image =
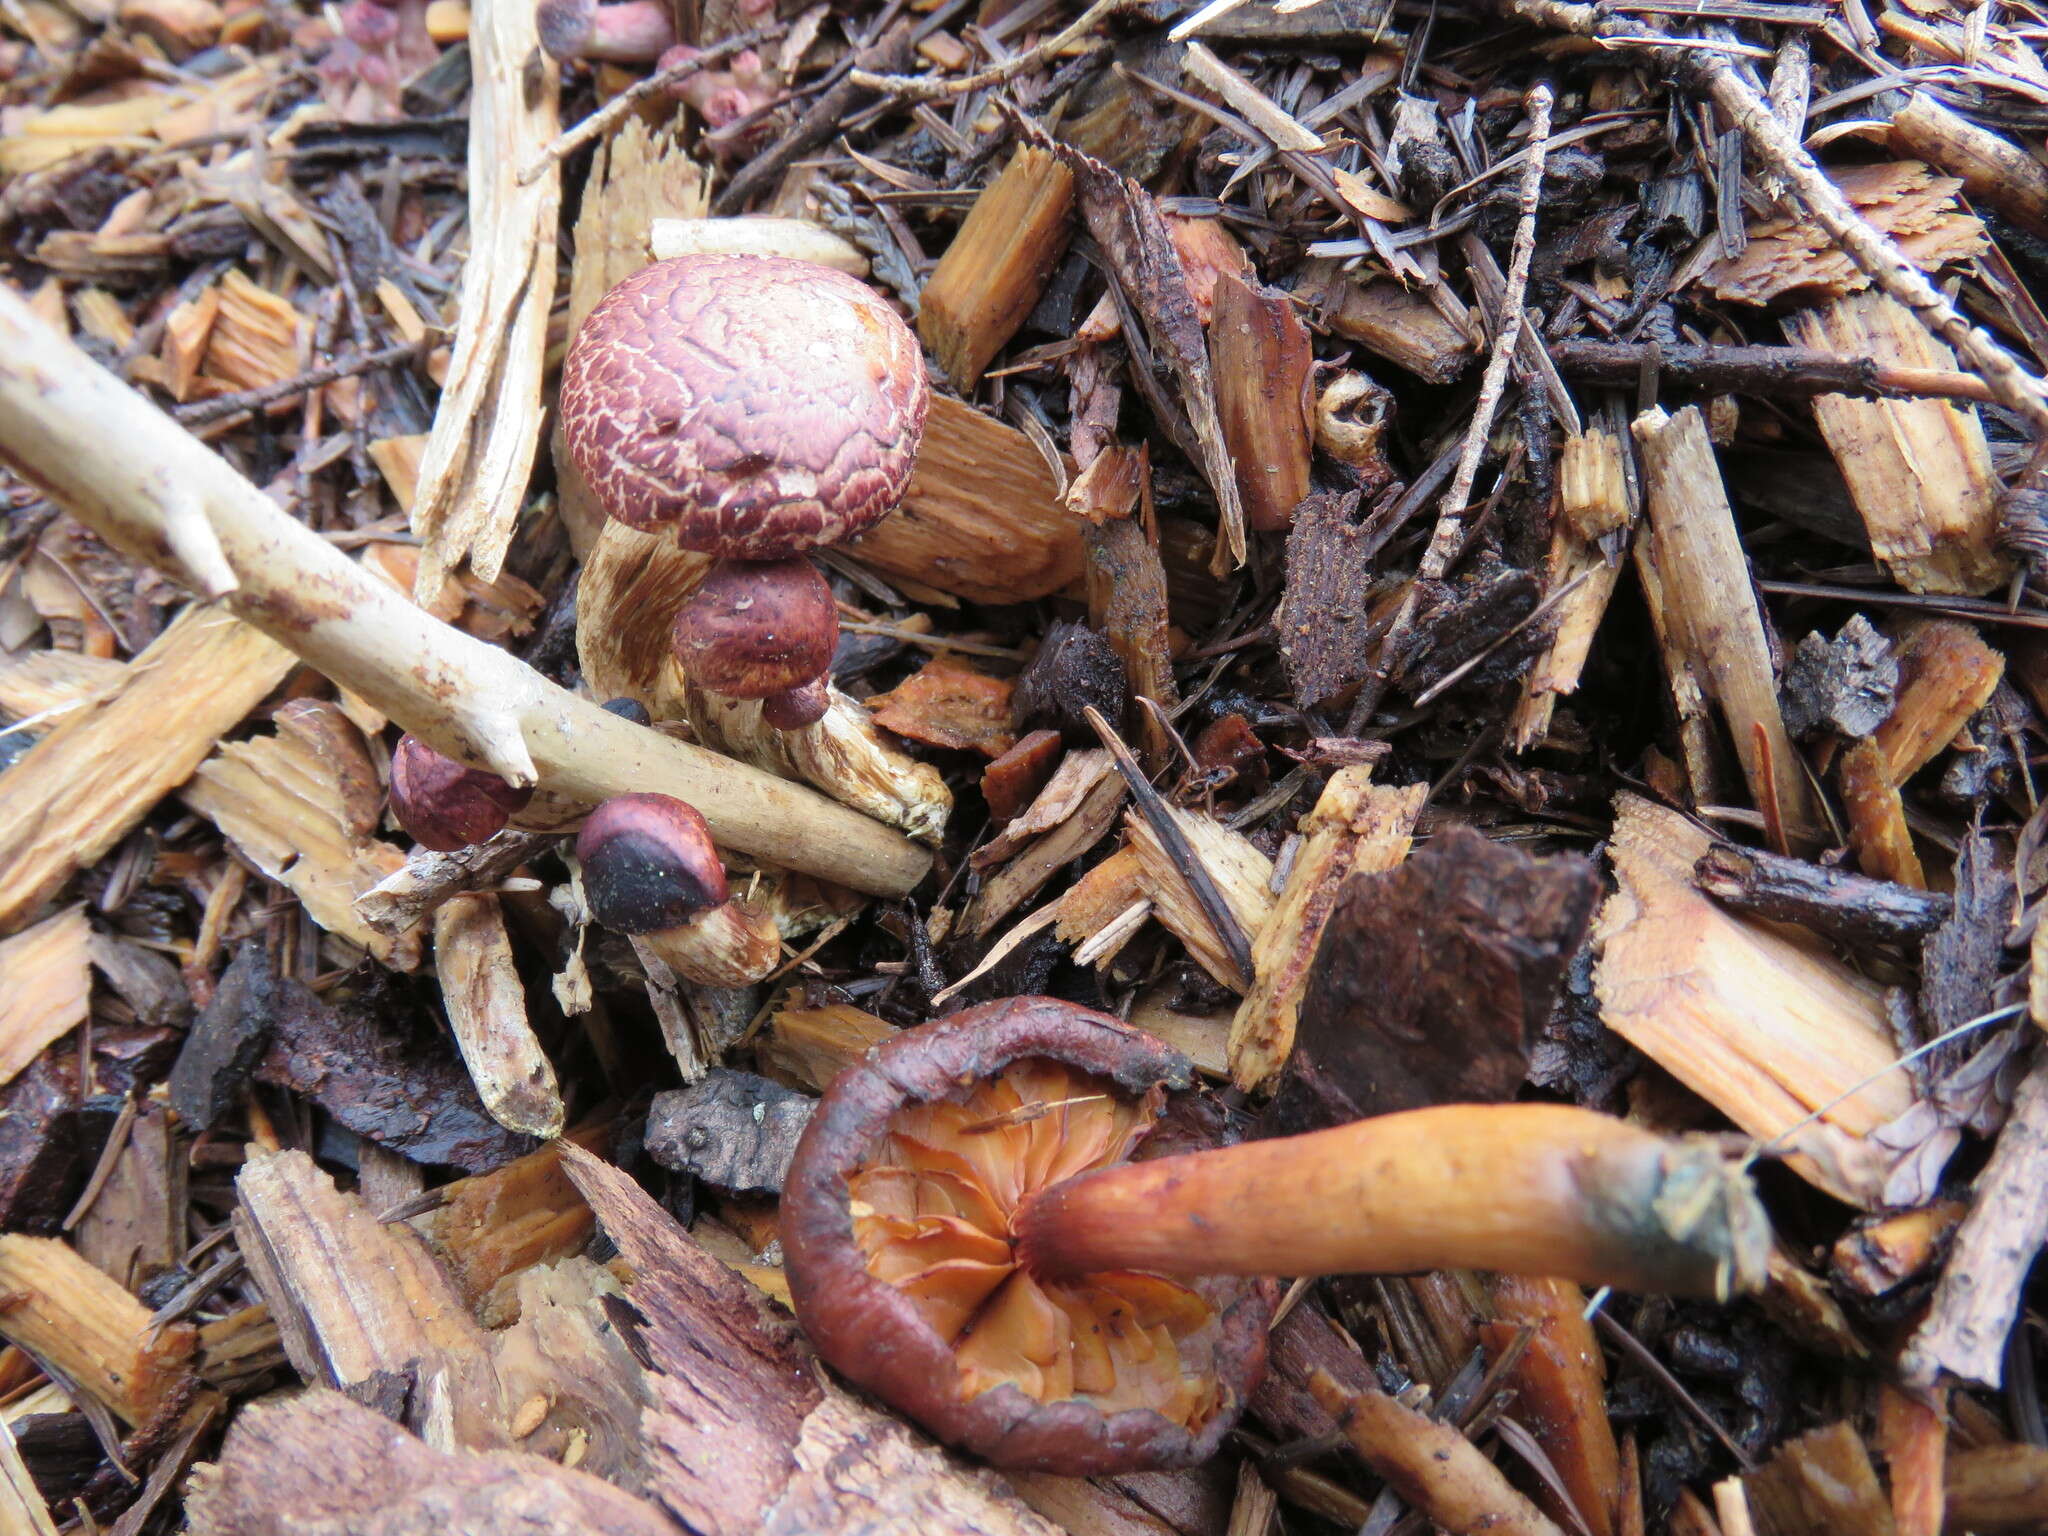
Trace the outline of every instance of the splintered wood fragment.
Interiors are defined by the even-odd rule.
[[[415,1235],[400,1225],[381,1222],[355,1195],[344,1194],[303,1152],[258,1153],[245,1164],[235,1183],[242,1200],[233,1217],[237,1244],[278,1326],[284,1348],[298,1374],[310,1383],[362,1392],[411,1419],[425,1414],[431,1398],[460,1445],[501,1445],[504,1435],[485,1340],[461,1297]]]
[[[1894,708],[1873,735],[1892,785],[1901,786],[1954,741],[1968,720],[1988,702],[2005,672],[2005,657],[1984,643],[1975,627],[1949,619],[1910,623],[1901,630],[1898,655],[1901,681]]]
[[[1980,254],[1987,245],[1982,224],[1956,207],[1955,194],[1962,184],[1954,177],[1935,176],[1923,162],[1901,161],[1830,168],[1828,177],[1858,213],[1890,239],[1899,256],[1927,271]],[[1761,305],[1795,294],[1816,301],[1866,289],[1871,281],[1819,222],[1799,212],[1775,213],[1749,224],[1743,252],[1708,269],[1701,281],[1717,298]]]
[[[648,252],[658,261],[698,255],[749,255],[782,257],[833,268],[863,279],[869,275],[869,261],[855,245],[820,225],[797,217],[746,216],[726,218],[658,218],[653,221],[647,243]]]
[[[759,1293],[700,1246],[624,1174],[575,1149],[566,1164],[635,1277],[627,1292],[634,1320],[623,1324],[649,1375],[645,1433],[652,1446],[648,1488],[686,1528],[713,1536],[794,1536],[807,1531],[829,1536],[879,1529],[957,1531],[962,1536],[1056,1536],[1056,1531],[989,1474],[956,1463],[904,1423],[840,1389],[817,1366],[793,1323],[769,1309]]]
[[[1068,750],[1028,805],[1009,820],[1003,830],[970,855],[971,867],[982,871],[1000,865],[1025,844],[1065,822],[1097,786],[1115,774],[1114,758],[1104,749]]]
[[[1298,1011],[1318,946],[1344,881],[1354,873],[1373,873],[1392,868],[1407,856],[1412,830],[1428,789],[1424,784],[1399,787],[1372,786],[1370,767],[1339,768],[1300,827],[1303,838],[1282,891],[1253,941],[1255,980],[1230,1024],[1229,1057],[1232,1079],[1247,1092],[1269,1080],[1286,1062],[1293,1049]]]
[[[463,894],[446,901],[433,913],[434,964],[451,1032],[486,1108],[503,1127],[544,1138],[560,1135],[565,1113],[555,1073],[528,1020],[525,995],[497,896]]]
[[[208,331],[205,353],[194,393],[200,398],[263,388],[296,377],[309,365],[313,323],[282,296],[259,286],[238,269],[231,269],[218,286],[218,299]],[[272,407],[277,411],[296,409],[296,401],[285,400]]]
[[[1861,1436],[1850,1422],[1841,1421],[1789,1440],[1760,1468],[1741,1479],[1761,1531],[1796,1533],[1868,1532],[1868,1536],[1898,1536],[1889,1505]]]
[[[149,1424],[191,1390],[195,1332],[188,1323],[154,1327],[149,1310],[128,1291],[60,1240],[13,1234],[0,1235],[0,1336],[43,1361],[132,1427]]]
[[[1056,903],[1058,915],[1056,933],[1063,942],[1097,948],[1099,954],[1090,958],[1097,964],[1112,958],[1115,951],[1106,944],[1095,943],[1111,925],[1124,922],[1134,930],[1150,913],[1139,856],[1134,849],[1126,845],[1088,870]],[[1146,910],[1134,920],[1127,915],[1134,904]],[[1129,934],[1120,936],[1127,943]]]
[[[1429,383],[1446,384],[1463,374],[1478,350],[1469,325],[1455,324],[1423,295],[1412,293],[1397,281],[1378,277],[1361,282],[1334,263],[1310,263],[1304,267],[1306,291],[1319,294],[1325,322],[1335,331]]]
[[[1179,702],[1179,692],[1172,665],[1169,594],[1161,554],[1137,518],[1122,517],[1088,528],[1086,580],[1090,621],[1123,663],[1131,694],[1167,710]],[[1162,718],[1144,710],[1137,729],[1149,765],[1156,771],[1165,765],[1170,748]]]
[[[1945,1470],[1947,1530],[1979,1533],[1985,1536],[2020,1536],[2041,1530],[2048,1521],[2048,1447],[2029,1444],[2002,1444],[1957,1452],[1948,1457]]]
[[[421,936],[413,931],[390,937],[371,928],[355,913],[354,900],[403,867],[406,857],[396,846],[375,838],[358,838],[351,829],[348,803],[332,770],[302,739],[282,734],[224,745],[199,768],[181,795],[187,805],[214,823],[256,867],[294,893],[320,926],[355,944],[394,969],[409,970],[420,964]]]
[[[1894,147],[1931,163],[1961,180],[1963,191],[1980,204],[1997,209],[2039,237],[2048,238],[2048,168],[2018,145],[1950,110],[1927,92],[1913,91],[1885,116]]]
[[[87,1020],[90,998],[90,928],[83,905],[70,907],[0,944],[0,1085],[10,1082],[51,1043]]]
[[[126,1284],[139,1285],[178,1267],[188,1248],[187,1178],[190,1162],[186,1139],[180,1135],[176,1116],[161,1102],[143,1099],[132,1116],[131,1123],[96,1190],[90,1183],[81,1204],[91,1200],[83,1215],[67,1218],[77,1250],[98,1268]]]
[[[1865,876],[1918,889],[1927,889],[1928,881],[1911,836],[1899,787],[1890,776],[1886,755],[1873,739],[1866,738],[1851,743],[1837,761],[1836,775],[1848,828],[1848,841]]]
[[[518,1315],[515,1288],[510,1282],[527,1269],[571,1258],[585,1247],[595,1226],[589,1208],[562,1168],[562,1149],[567,1142],[602,1152],[609,1138],[602,1126],[587,1126],[488,1172],[457,1180],[436,1191],[442,1197],[436,1207],[413,1218],[410,1225],[437,1259],[483,1327],[500,1329]]]
[[[1367,1382],[1354,1392],[1341,1385],[1329,1372],[1318,1369],[1307,1379],[1310,1393],[1368,1465],[1429,1521],[1458,1536],[1563,1536],[1562,1530],[1510,1484],[1499,1468],[1454,1426],[1406,1406]]]
[[[1922,593],[1983,594],[2002,584],[2011,573],[2011,560],[1997,547],[1999,481],[1976,407],[1940,400],[1863,400],[1825,394],[1813,401],[1814,416],[1851,492],[1875,553],[1902,587]],[[1872,358],[1880,365],[1953,370],[1956,358],[1907,308],[1883,293],[1867,291],[1847,295],[1822,308],[1796,311],[1784,323],[1795,342],[1821,350]]]
[[[1205,813],[1134,795],[1140,808],[1126,813],[1127,832],[1137,857],[1141,885],[1160,923],[1184,942],[1191,954],[1219,984],[1243,992],[1253,983],[1254,967],[1248,936],[1264,927],[1273,908],[1272,862],[1247,839]]]
[[[69,713],[8,771],[8,791],[0,800],[0,932],[19,928],[75,871],[96,861],[130,832],[163,797],[190,776],[201,761],[286,675],[294,661],[289,651],[215,607],[195,606],[176,619],[132,663],[116,689]]]
[[[1579,1287],[1567,1281],[1498,1275],[1488,1282],[1496,1320],[1478,1329],[1490,1362],[1498,1363],[1525,1326],[1533,1331],[1506,1380],[1516,1394],[1516,1412],[1550,1461],[1590,1536],[1614,1536],[1620,1492],[1620,1452],[1605,1403],[1605,1363]],[[1565,1503],[1539,1482],[1536,1498],[1554,1517],[1566,1522]]]
[[[1023,144],[978,198],[925,284],[919,300],[918,331],[957,390],[970,395],[990,361],[1014,335],[1036,302],[1070,241],[1074,173],[1044,149]]]
[[[1313,406],[1310,396],[1312,349],[1309,334],[1290,299],[1229,272],[1217,276],[1209,338],[1221,430],[1234,462],[1248,527],[1260,531],[1281,530],[1291,525],[1296,507],[1309,492]]]
[[[402,867],[356,898],[354,905],[358,916],[375,931],[393,937],[414,927],[446,900],[474,891],[491,891],[520,866],[553,844],[554,834],[505,829],[484,842],[445,854],[416,847]]]
[[[573,229],[574,252],[569,281],[568,333],[572,336],[608,289],[650,264],[652,227],[656,219],[698,219],[709,211],[709,174],[686,154],[678,140],[679,122],[668,130],[654,130],[636,114],[597,146]],[[556,467],[560,513],[576,553],[587,556],[607,520],[566,452],[558,417],[549,447]]]
[[[2028,1270],[2048,1239],[2048,1057],[2038,1057],[2015,1096],[2012,1111],[1975,1186],[1974,1204],[1957,1232],[1929,1310],[1900,1358],[1901,1373],[1908,1384],[1925,1391],[1948,1376],[1997,1388],[2002,1381],[2007,1339],[2017,1321]]]
[[[335,1392],[316,1389],[293,1397],[256,1402],[236,1415],[217,1460],[194,1471],[186,1506],[194,1536],[273,1536],[280,1528],[280,1511],[289,1510],[294,1524],[403,1533],[544,1530],[566,1536],[674,1536],[675,1524],[655,1506],[595,1476],[522,1451],[480,1451],[431,1447],[384,1416]]]
[[[1545,591],[1557,595],[1555,626],[1548,644],[1525,676],[1510,728],[1510,742],[1518,752],[1527,750],[1548,732],[1557,698],[1576,692],[1595,636],[1615,591],[1621,568],[1618,555],[1611,558],[1601,542],[1631,527],[1636,516],[1627,491],[1621,439],[1598,428],[1565,438],[1558,466],[1558,514],[1545,567]]]
[[[1879,1387],[1878,1444],[1889,1474],[1891,1506],[1899,1536],[1940,1536],[1944,1523],[1945,1504],[1944,1471],[1949,1435],[1946,1389],[1936,1391],[1929,1402],[1887,1382]]]
[[[901,506],[867,533],[841,547],[879,572],[916,581],[974,602],[1011,603],[1046,596],[1070,586],[1082,572],[1081,526],[1065,507],[1054,472],[1034,442],[1022,432],[945,395],[934,393],[920,450]]]
[[[761,1069],[799,1086],[822,1092],[844,1068],[863,1058],[869,1049],[897,1032],[894,1026],[874,1015],[849,1004],[834,1003],[817,1008],[786,1008],[775,1011],[755,1052]]]
[[[540,47],[534,8],[489,6],[480,11],[468,39],[473,83],[469,101],[468,240],[454,353],[420,471],[418,492],[410,508],[410,525],[423,541],[416,592],[426,602],[464,559],[487,581],[499,573],[520,512],[543,424],[542,380],[556,279],[561,164],[550,157],[540,175],[521,185],[520,170],[534,162],[559,130],[559,67]]]
[[[1633,559],[1663,663],[1676,721],[1685,786],[1695,804],[1719,801],[1718,746],[1713,725],[1711,700],[1702,670],[1691,657],[1688,634],[1665,572],[1669,559],[1659,544],[1654,527],[1646,522],[1638,527],[1632,542]]]
[[[1881,1200],[1890,1155],[1868,1137],[1915,1103],[1909,1077],[1891,1068],[1896,1056],[1878,989],[1814,945],[1797,943],[1773,927],[1728,913],[1695,887],[1692,871],[1713,840],[1680,814],[1633,795],[1619,796],[1611,856],[1618,887],[1601,911],[1595,938],[1603,948],[1594,980],[1604,1022],[1747,1131],[1789,1153],[1788,1163],[1812,1184],[1849,1203],[1869,1209]]]
[[[50,649],[26,651],[0,661],[0,713],[17,720],[78,704],[117,688],[128,671],[128,663],[83,653]]]
[[[1916,1210],[1858,1224],[1836,1241],[1831,1251],[1831,1273],[1836,1282],[1864,1296],[1878,1296],[1923,1272],[1946,1252],[1947,1244],[1969,1206],[1960,1200],[1942,1200]]]
[[[1792,837],[1807,839],[1822,820],[1783,720],[1762,616],[1703,418],[1697,408],[1688,407],[1673,416],[1656,407],[1637,417],[1632,427],[1642,462],[1649,516],[1657,538],[1659,573],[1681,645],[1725,717],[1755,805],[1774,808]]]
[[[1040,728],[1018,739],[1013,746],[984,770],[979,785],[993,821],[1000,827],[1014,820],[1044,787],[1066,752],[1061,737],[1056,730]]]
[[[962,915],[962,929],[975,938],[983,938],[1033,896],[1060,870],[1096,845],[1114,824],[1127,792],[1123,781],[1107,763],[1098,758],[1090,765],[1097,770],[1082,788],[1061,784],[1065,764],[1040,797],[1041,803],[1057,799],[1064,809],[1043,835],[1019,837],[1007,863],[986,878]],[[1002,834],[1007,837],[1022,823],[1036,823],[1031,809]]]

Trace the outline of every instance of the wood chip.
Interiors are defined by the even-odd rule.
[[[83,906],[71,907],[0,944],[0,1085],[10,1082],[50,1044],[87,1020],[90,995],[89,927]]]

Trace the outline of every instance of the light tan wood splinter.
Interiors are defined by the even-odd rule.
[[[1260,1274],[1289,1276],[1473,1268],[1552,1276],[1637,1291],[1721,1297],[1761,1287],[1770,1243],[1768,1221],[1745,1179],[1709,1141],[1673,1141],[1610,1117],[1565,1105],[1444,1105],[1374,1118],[1319,1132],[1116,1166],[1056,1183],[1025,1205],[1014,1224],[1025,1264],[1044,1276],[1135,1269],[1175,1275]]]

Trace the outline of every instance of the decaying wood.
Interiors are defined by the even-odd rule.
[[[1999,482],[1975,406],[1932,400],[1859,400],[1825,394],[1814,401],[1814,414],[1849,488],[1875,552],[1902,587],[1915,592],[1979,594],[1999,586],[2010,573],[2010,562],[1997,546]],[[1881,365],[1952,370],[1955,355],[1923,327],[1905,307],[1884,294],[1866,291],[1842,297],[1824,308],[1798,311],[1787,318],[1786,327],[1797,342],[1816,349],[1872,358]]]
[[[1873,880],[1842,870],[1732,844],[1717,844],[1701,857],[1695,872],[1701,889],[1733,909],[1780,922],[1795,922],[1847,943],[1894,942],[1917,939],[1937,929],[1951,910],[1950,898],[1885,881]]]
[[[1022,325],[1063,253],[1071,233],[1073,173],[1047,151],[1024,144],[980,195],[927,281],[920,296],[918,330],[957,390],[971,393],[990,361]]]
[[[1389,870],[1406,857],[1411,832],[1428,788],[1424,785],[1389,787],[1371,785],[1369,768],[1350,767],[1334,773],[1313,810],[1300,822],[1302,840],[1277,901],[1253,940],[1255,980],[1231,1022],[1229,1047],[1231,1076],[1247,1092],[1270,1079],[1285,1064],[1293,1050],[1297,1015],[1324,929],[1349,876]]]
[[[906,889],[924,876],[929,857],[898,835],[817,795],[634,725],[560,690],[505,652],[440,625],[287,514],[223,461],[38,320],[21,300],[0,291],[0,449],[107,540],[212,592],[233,592],[229,605],[439,751],[592,803],[629,789],[669,791],[697,806],[721,842],[864,889]],[[95,450],[109,430],[125,433],[134,452],[118,460]],[[159,484],[179,486],[179,499],[164,503]]]
[[[1819,811],[1783,723],[1767,639],[1732,514],[1700,411],[1689,407],[1674,416],[1653,407],[1632,424],[1643,469],[1648,515],[1656,533],[1665,598],[1682,645],[1727,721],[1754,803],[1796,838],[1819,826]]]
[[[525,996],[499,899],[490,895],[462,895],[447,900],[434,912],[433,947],[435,968],[451,1032],[486,1108],[506,1128],[545,1138],[560,1135],[565,1113],[556,1076],[528,1021]]]
[[[11,1233],[0,1237],[0,1335],[34,1356],[131,1426],[143,1426],[182,1411],[194,1387],[191,1366],[197,1335],[188,1323],[155,1327],[148,1310],[124,1288],[59,1240]]]
[[[1338,270],[1336,263],[1312,263],[1308,268],[1307,289],[1313,294],[1319,281],[1324,321],[1335,331],[1430,383],[1450,383],[1471,363],[1477,345],[1468,324],[1454,323],[1423,295],[1411,293],[1398,282],[1380,277],[1361,282]]]
[[[498,1168],[441,1186],[439,1203],[410,1222],[485,1327],[501,1327],[517,1315],[516,1278],[529,1269],[571,1257],[585,1247],[594,1228],[593,1214],[562,1168],[562,1151],[569,1143],[601,1151],[607,1141],[601,1127],[584,1127]]]
[[[988,876],[963,913],[962,928],[980,939],[1043,888],[1053,875],[1094,846],[1111,828],[1125,799],[1125,786],[1108,762],[1107,755],[1070,754],[1069,761],[1085,757],[1087,773],[1067,776],[1064,763],[1037,801],[1002,834],[1015,850],[1001,868]],[[1039,802],[1052,807],[1043,819],[1034,814]]]
[[[1598,877],[1589,862],[1571,855],[1540,859],[1459,826],[1433,839],[1419,852],[1379,872],[1353,872],[1336,898],[1300,1005],[1299,1036],[1273,1113],[1290,1129],[1309,1129],[1436,1103],[1505,1100],[1527,1076],[1528,1049],[1552,1008],[1566,965],[1583,942],[1598,896]]]
[[[1618,556],[1606,546],[1633,524],[1635,516],[1623,465],[1624,443],[1598,427],[1566,439],[1559,455],[1557,515],[1545,569],[1545,588],[1559,606],[1549,643],[1525,676],[1509,736],[1516,750],[1527,750],[1548,731],[1557,698],[1576,692],[1594,639],[1616,588],[1621,566]]]
[[[784,1008],[773,1013],[757,1054],[763,1069],[816,1092],[825,1089],[843,1068],[862,1058],[868,1049],[896,1032],[895,1027],[874,1015],[848,1004],[837,1003],[818,1008]]]
[[[416,591],[423,602],[433,599],[447,575],[465,560],[486,580],[496,579],[512,539],[541,436],[548,319],[555,293],[560,164],[550,159],[539,176],[523,181],[520,172],[538,157],[558,131],[559,67],[539,46],[538,21],[533,9],[484,7],[468,33],[472,75],[467,175],[469,248],[459,302],[462,321],[410,507],[411,527],[423,540]]]
[[[718,1189],[729,1192],[779,1194],[798,1140],[817,1102],[809,1096],[748,1073],[718,1067],[699,1082],[657,1095],[649,1111],[646,1138],[648,1153],[665,1166],[691,1174]]]
[[[283,679],[293,662],[289,652],[250,626],[211,606],[194,606],[168,627],[130,666],[117,688],[65,716],[9,773],[4,807],[0,807],[0,930],[19,928],[74,872],[114,847],[167,792],[186,780],[219,740]]]
[[[1627,794],[1618,798],[1611,854],[1618,887],[1601,912],[1596,935],[1603,949],[1595,979],[1604,1022],[1753,1135],[1774,1145],[1806,1179],[1839,1198],[1866,1208],[1881,1202],[1889,1157],[1869,1136],[1914,1103],[1909,1078],[1889,1069],[1895,1057],[1880,996],[1874,987],[1814,946],[1798,944],[1772,928],[1727,913],[1695,887],[1691,873],[1713,839],[1677,813]]]
[[[180,1266],[187,1251],[189,1148],[173,1113],[163,1103],[148,1101],[139,1104],[111,1162],[102,1161],[104,1172],[79,1200],[86,1209],[67,1218],[78,1252],[106,1274],[128,1285],[140,1285]]]
[[[237,1417],[217,1462],[195,1475],[188,1499],[194,1536],[282,1536],[307,1529],[371,1529],[392,1536],[496,1536],[508,1530],[543,1530],[567,1536],[673,1536],[676,1527],[659,1509],[595,1476],[516,1450],[472,1451],[430,1446],[386,1418],[334,1392],[317,1389],[287,1400],[255,1404]]]
[[[362,922],[354,908],[355,899],[405,866],[401,849],[377,838],[359,838],[349,828],[349,810],[337,780],[315,752],[296,737],[281,734],[225,745],[202,763],[181,795],[187,805],[212,821],[258,869],[290,890],[323,928],[355,944],[394,969],[411,970],[419,964],[422,938],[412,930],[387,937]]]
[[[1264,532],[1290,526],[1296,506],[1310,490],[1312,411],[1309,394],[1312,353],[1308,332],[1288,297],[1261,288],[1233,273],[1218,276],[1209,335],[1221,429],[1235,465],[1248,527]]]
[[[1340,1429],[1367,1464],[1434,1523],[1459,1536],[1562,1536],[1562,1531],[1509,1483],[1503,1473],[1458,1430],[1404,1405],[1374,1386],[1349,1392],[1325,1371],[1311,1376],[1309,1387],[1324,1410],[1337,1419]]]
[[[1162,709],[1171,709],[1180,699],[1173,668],[1169,633],[1171,620],[1167,581],[1159,550],[1136,518],[1114,518],[1088,530],[1086,577],[1090,621],[1122,662],[1132,698],[1148,700]],[[1143,709],[1133,732],[1145,746],[1148,763],[1164,764],[1167,747],[1159,717]],[[1079,698],[1064,698],[1065,709],[1079,711]],[[1120,714],[1124,700],[1117,699],[1113,711]]]
[[[90,929],[83,906],[73,906],[0,943],[0,1085],[13,1080],[51,1043],[87,1020],[90,995]]]
[[[1960,1225],[1931,1308],[1900,1359],[1907,1382],[1926,1390],[1948,1375],[1997,1387],[2003,1376],[2006,1338],[2015,1324],[2027,1272],[2048,1238],[2048,1058],[2038,1059],[2018,1091],[2011,1114],[1976,1185],[1973,1207]]]

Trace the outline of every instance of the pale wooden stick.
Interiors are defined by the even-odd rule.
[[[436,968],[451,1030],[486,1109],[500,1125],[545,1139],[562,1134],[565,1112],[555,1072],[532,1029],[498,897],[472,894],[452,898],[435,910],[433,931]]]
[[[215,542],[238,583],[228,603],[241,616],[443,753],[590,804],[630,790],[670,793],[698,807],[722,845],[874,894],[902,894],[924,877],[930,856],[907,839],[816,793],[633,724],[570,695],[507,653],[441,624],[293,518],[175,422],[36,318],[20,295],[0,285],[0,455],[109,542],[185,581],[190,574],[165,539],[162,507],[173,492],[204,509]]]

